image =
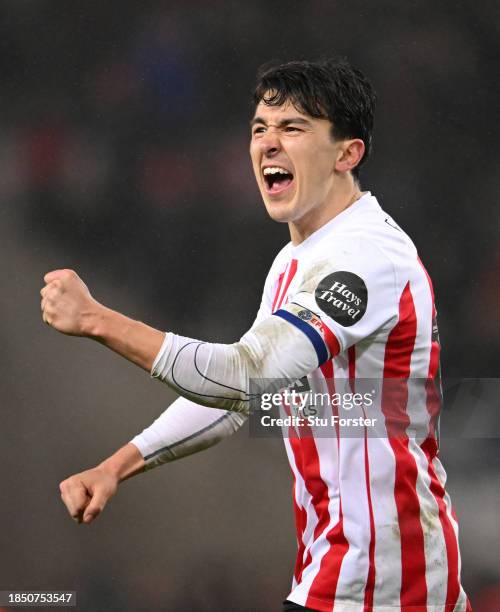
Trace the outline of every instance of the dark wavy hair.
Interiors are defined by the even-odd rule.
[[[261,101],[270,106],[280,106],[289,101],[300,111],[312,117],[328,119],[332,124],[332,137],[337,140],[356,138],[362,139],[365,145],[365,153],[359,163],[352,171],[354,178],[359,180],[359,170],[369,157],[372,147],[372,137],[376,99],[376,94],[371,84],[361,71],[351,66],[345,58],[332,57],[328,59],[312,62],[303,60],[278,63],[265,64],[259,68],[253,98],[255,108]]]

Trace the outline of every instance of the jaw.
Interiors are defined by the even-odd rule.
[[[292,222],[296,215],[297,194],[295,190],[291,193],[287,193],[271,196],[266,192],[261,193],[267,211],[270,217],[274,220],[280,222]]]

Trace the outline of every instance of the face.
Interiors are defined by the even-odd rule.
[[[325,206],[332,196],[335,178],[335,165],[339,156],[341,143],[334,141],[331,134],[332,123],[328,120],[314,118],[300,112],[290,103],[279,106],[268,106],[261,102],[257,107],[252,123],[252,133],[250,151],[254,173],[268,213],[275,221],[295,223],[307,220]]]

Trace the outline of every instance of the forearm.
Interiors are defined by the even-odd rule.
[[[88,326],[85,335],[99,342],[150,373],[155,358],[162,344],[165,334],[139,321],[134,320],[122,314],[101,305],[98,306],[87,324]]]
[[[144,459],[146,470],[204,450],[213,446],[239,429],[245,421],[245,416],[239,414],[200,405],[180,396],[147,428],[140,434],[133,438],[132,442],[139,450]]]
[[[119,483],[131,477],[144,471],[146,463],[142,455],[136,446],[132,443],[128,443],[96,467],[106,472],[118,481]]]

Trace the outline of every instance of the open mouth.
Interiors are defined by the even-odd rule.
[[[263,173],[266,189],[269,194],[277,194],[282,192],[290,186],[293,181],[293,174],[286,169],[278,166],[264,168]]]

